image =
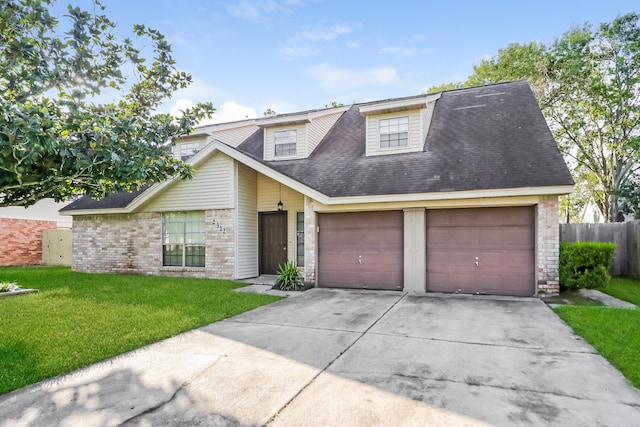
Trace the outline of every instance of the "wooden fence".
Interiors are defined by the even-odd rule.
[[[51,229],[49,230],[44,230],[42,240],[42,263],[45,265],[71,266],[72,250],[72,233],[70,229]]]
[[[616,243],[616,249],[614,255],[614,260],[609,273],[614,276],[621,276],[640,277],[640,221],[632,221],[621,223],[589,224],[560,224],[560,242],[567,242],[589,241],[596,242],[611,242]]]

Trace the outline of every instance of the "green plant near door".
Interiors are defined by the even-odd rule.
[[[283,265],[279,265],[278,275],[275,282],[275,288],[282,290],[298,290],[303,288],[304,284],[303,277],[296,264],[294,261],[289,260]]]

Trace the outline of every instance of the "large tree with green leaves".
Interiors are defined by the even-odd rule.
[[[623,203],[620,190],[638,175],[640,164],[640,14],[629,13],[594,29],[588,24],[579,28],[573,28],[547,46],[533,41],[528,44],[511,44],[493,57],[482,61],[474,67],[474,72],[464,84],[468,86],[520,79],[526,79],[531,83],[546,118],[562,151],[569,161],[577,184],[581,189],[573,200],[584,201],[585,196],[594,200],[608,220],[613,220]]]
[[[98,198],[123,190],[135,190],[146,184],[162,181],[174,176],[190,177],[192,171],[188,165],[172,157],[168,146],[181,136],[190,133],[199,120],[210,116],[214,110],[210,103],[199,104],[194,108],[186,110],[179,119],[157,111],[175,91],[190,85],[191,76],[176,69],[170,47],[163,34],[138,24],[133,29],[134,37],[143,39],[154,59],[147,62],[131,39],[118,40],[114,34],[115,25],[104,13],[105,8],[96,0],[92,12],[69,6],[64,17],[53,16],[53,0],[0,0],[0,206],[28,206],[43,198],[52,198],[58,201],[80,194],[86,194]]]

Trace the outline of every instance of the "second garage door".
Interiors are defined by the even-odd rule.
[[[522,296],[533,296],[535,291],[534,252],[534,207],[427,210],[427,291],[443,292],[480,293]]]
[[[322,287],[357,288],[392,290],[401,290],[403,286],[403,211],[386,211],[383,212],[334,213],[318,215],[319,232],[318,237],[318,284]]]

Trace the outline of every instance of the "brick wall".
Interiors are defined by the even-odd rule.
[[[559,239],[558,200],[557,196],[542,196],[537,207],[537,268],[538,292],[540,296],[559,294]]]
[[[0,218],[0,266],[35,264],[42,264],[42,238],[43,230],[52,229],[56,229],[57,225],[56,221],[29,220],[8,218]]]
[[[205,212],[206,229],[206,243],[205,268],[189,267],[162,267],[161,224],[161,213],[145,213],[124,215],[76,216],[74,220],[72,270],[81,272],[155,275],[177,277],[189,277],[233,279],[235,270],[233,210],[225,209]]]
[[[305,230],[305,283],[316,285],[316,272],[317,252],[316,245],[317,215],[314,209],[313,200],[305,195],[304,202]]]

